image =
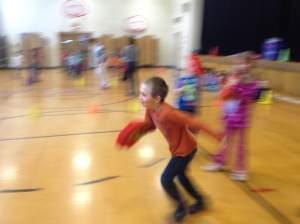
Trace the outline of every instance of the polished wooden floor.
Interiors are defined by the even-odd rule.
[[[30,86],[23,86],[22,78],[27,72],[23,71],[21,77],[14,76],[13,71],[0,71],[0,197],[0,224],[133,224],[158,224],[169,223],[168,217],[174,208],[160,186],[160,174],[168,161],[169,155],[166,143],[158,131],[148,135],[129,151],[118,151],[115,145],[115,140],[119,130],[130,120],[143,117],[143,110],[136,105],[136,99],[127,97],[123,84],[113,80],[113,87],[106,90],[99,89],[92,72],[85,73],[85,81],[73,81],[57,69],[43,71],[40,82]],[[207,211],[187,217],[183,222],[189,224],[295,224],[300,223],[300,106],[275,101],[272,105],[256,105],[253,115],[253,121],[249,137],[249,157],[250,175],[248,183],[238,183],[231,180],[226,172],[220,173],[206,173],[200,169],[209,161],[209,154],[216,150],[217,144],[206,136],[198,135],[200,149],[191,166],[191,176],[208,197],[211,204]],[[211,93],[204,93],[202,103],[200,119],[217,128],[221,128],[219,108],[213,105],[215,95]],[[139,71],[140,80],[158,73],[172,84],[172,70],[144,69]],[[167,101],[173,102],[172,92]]]

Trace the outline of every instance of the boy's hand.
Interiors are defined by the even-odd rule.
[[[128,148],[132,146],[148,131],[147,126],[143,121],[134,121],[127,124],[127,126],[123,129],[122,129],[118,136],[116,140],[116,144],[122,148],[126,147]]]
[[[136,143],[142,135],[143,134],[139,131],[134,131],[136,132],[131,133],[127,138],[122,141],[121,141],[118,139],[116,143],[119,148],[120,149],[124,149],[124,148],[128,149]]]

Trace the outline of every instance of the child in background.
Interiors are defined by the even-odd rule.
[[[174,91],[177,96],[176,103],[176,107],[180,110],[191,113],[192,114],[196,114],[198,106],[198,105],[200,86],[199,78],[195,75],[194,74],[187,71],[187,72],[181,74],[177,79],[175,83],[175,89]]]
[[[187,66],[190,73],[196,76],[200,79],[203,76],[204,72],[204,71],[201,60],[200,59],[200,55],[199,57],[197,50],[193,51],[191,55],[190,55],[188,59],[188,63]]]
[[[118,49],[117,51],[111,54],[112,55],[108,57],[107,62],[107,67],[112,68],[113,70],[114,79],[115,78],[117,78],[122,79],[121,74],[124,74],[121,72],[125,72],[124,67],[125,65],[118,52],[120,51]]]
[[[67,73],[69,72],[68,59],[69,54],[67,50],[68,49],[63,49],[61,57],[61,59],[63,66],[64,72]]]
[[[15,70],[14,75],[15,78],[18,78],[20,75],[22,67],[23,61],[23,56],[21,51],[17,51],[13,57],[12,58],[12,66]]]
[[[76,66],[76,58],[75,51],[73,50],[71,51],[70,51],[68,55],[66,61],[67,59],[67,67],[68,67],[67,69],[68,75],[72,77],[75,76]]]
[[[74,57],[75,55],[75,75],[76,77],[80,77],[82,73],[83,69],[84,57],[83,52],[79,49],[78,49],[75,54]]]
[[[41,48],[34,48],[30,50],[30,58],[29,75],[27,80],[27,84],[29,84],[29,85],[35,82],[37,82],[39,81],[39,77],[41,68],[42,56],[41,52]]]
[[[122,49],[121,55],[123,59],[126,64],[126,69],[124,75],[123,80],[128,82],[127,89],[127,95],[131,96],[135,96],[136,94],[137,74],[136,74],[138,59],[138,49],[136,45],[136,41],[135,38],[131,37],[129,39],[129,44]]]
[[[104,46],[100,43],[96,43],[93,50],[94,53],[95,63],[96,66],[94,72],[97,77],[98,77],[99,81],[99,86],[102,90],[103,89],[109,88],[109,84],[107,76],[107,71],[106,69],[107,65],[106,66],[107,57]]]
[[[223,106],[225,133],[224,143],[213,158],[213,162],[204,167],[204,170],[209,171],[219,171],[224,169],[229,152],[229,146],[233,143],[233,138],[236,134],[238,137],[235,165],[231,174],[231,179],[239,181],[246,181],[248,176],[248,172],[246,164],[247,151],[246,150],[246,134],[250,119],[251,111],[251,105],[255,100],[257,93],[258,86],[257,83],[251,80],[250,70],[252,66],[251,56],[247,54],[239,56],[238,57],[233,68],[232,75],[228,79],[220,92],[220,96],[224,102]]]
[[[186,71],[178,76],[175,83],[175,93],[177,94],[176,107],[180,110],[191,113],[196,115],[199,104],[200,92],[201,88],[202,76],[204,72],[199,56],[195,50],[188,58]]]

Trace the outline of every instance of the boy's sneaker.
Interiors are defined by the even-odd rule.
[[[214,162],[209,164],[208,164],[205,166],[203,168],[204,171],[214,172],[215,171],[220,171],[224,170],[224,165],[219,163]]]
[[[177,222],[179,222],[183,220],[183,219],[186,215],[187,214],[185,206],[182,204],[183,205],[179,205],[175,211],[174,216],[174,220]]]
[[[205,209],[206,207],[204,202],[203,199],[199,199],[201,200],[198,200],[193,204],[190,206],[189,206],[188,210],[190,214],[193,214],[197,212]]]
[[[231,179],[237,181],[247,181],[248,176],[246,171],[233,171],[230,175]]]

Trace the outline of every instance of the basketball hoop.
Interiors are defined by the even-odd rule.
[[[63,7],[64,15],[67,17],[72,18],[76,18],[80,17],[85,16],[88,14],[87,6],[83,0],[65,0],[64,4],[63,2]]]
[[[139,34],[144,32],[147,28],[146,20],[145,17],[144,17],[140,15],[136,15],[134,16],[128,17],[124,22],[124,30],[129,33],[132,34]]]

